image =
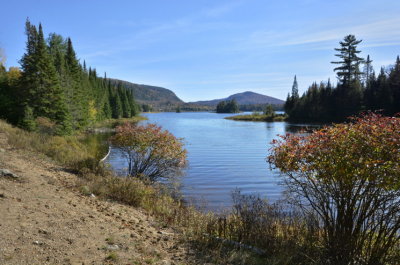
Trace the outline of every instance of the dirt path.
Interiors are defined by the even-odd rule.
[[[77,180],[76,176],[66,172],[60,167],[40,156],[14,149],[8,145],[4,135],[0,134],[0,168],[7,169],[21,177],[17,179],[0,176],[0,264],[157,264],[202,264],[194,260],[194,252],[178,240],[180,235],[168,228],[161,228],[151,217],[136,209],[116,203],[104,201],[94,197],[83,196],[73,189]]]

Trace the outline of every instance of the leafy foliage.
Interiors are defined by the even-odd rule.
[[[391,261],[393,255],[399,247],[400,217],[400,118],[383,117],[376,114],[368,114],[358,118],[354,118],[352,123],[336,125],[332,127],[325,127],[306,136],[288,135],[283,136],[281,140],[273,142],[272,154],[268,159],[269,163],[280,169],[286,177],[286,185],[290,195],[295,203],[299,204],[305,212],[315,213],[322,226],[326,258],[330,264],[384,264]]]
[[[178,171],[186,165],[186,151],[183,147],[183,143],[178,139],[173,136],[170,132],[164,131],[159,127],[153,124],[141,126],[137,126],[130,123],[125,123],[124,125],[117,127],[117,133],[111,140],[112,144],[120,149],[128,161],[128,175],[153,182],[161,178],[168,178],[180,172]]]

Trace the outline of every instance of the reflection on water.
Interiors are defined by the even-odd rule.
[[[189,165],[182,178],[182,193],[189,202],[193,198],[197,201],[206,201],[208,210],[231,206],[231,192],[237,188],[241,189],[243,193],[259,193],[271,200],[276,200],[282,197],[282,188],[279,184],[281,180],[278,171],[270,170],[269,166],[266,161],[271,142],[278,134],[282,135],[288,132],[297,132],[302,126],[296,126],[283,122],[273,122],[269,123],[257,122],[240,122],[224,119],[228,114],[206,113],[155,113],[145,114],[149,120],[145,122],[156,123],[180,138],[184,138],[185,147],[188,151],[188,157]],[[120,172],[127,167],[126,161],[116,149],[112,149],[110,156],[107,160],[111,165],[113,169]]]
[[[285,129],[287,133],[299,133],[304,131],[306,132],[310,132],[321,127],[321,125],[317,124],[301,124],[285,123]]]
[[[108,153],[109,146],[108,144],[108,140],[112,133],[92,133],[85,135],[85,137],[81,140],[83,144],[84,143],[90,154],[94,155],[96,159],[100,160],[101,159]]]

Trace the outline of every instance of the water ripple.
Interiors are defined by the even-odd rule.
[[[211,113],[155,113],[146,115],[151,123],[156,123],[180,138],[184,138],[185,147],[188,151],[188,158],[189,164],[182,179],[182,192],[189,202],[193,198],[200,205],[205,201],[208,209],[215,210],[221,207],[228,207],[232,205],[231,196],[232,191],[238,188],[244,193],[257,193],[272,201],[279,199],[282,195],[282,189],[278,172],[270,170],[266,160],[271,141],[279,134],[285,134],[288,126],[285,122],[266,123],[256,122],[239,122],[223,119],[226,115]],[[120,171],[127,167],[126,161],[117,150],[113,150],[107,160],[115,170]]]

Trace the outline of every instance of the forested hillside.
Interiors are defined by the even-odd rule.
[[[347,117],[357,114],[362,111],[380,111],[386,115],[393,115],[400,112],[400,60],[398,56],[393,66],[386,67],[382,67],[377,75],[372,66],[372,60],[368,54],[366,59],[359,57],[360,51],[356,47],[362,40],[357,40],[354,35],[348,35],[340,43],[340,47],[335,49],[339,53],[335,55],[340,59],[332,63],[339,66],[334,69],[337,73],[338,81],[337,85],[333,86],[330,81],[312,84],[304,94],[300,97],[298,91],[298,86],[296,76],[293,84],[291,94],[288,95],[285,106],[285,110],[288,115],[290,120],[294,121],[337,122],[344,121]]]
[[[27,20],[25,29],[27,38],[26,45],[26,51],[20,60],[21,68],[11,67],[7,71],[2,63],[0,63],[0,119],[4,119],[23,128],[32,131],[43,125],[47,128],[51,128],[53,134],[69,134],[73,131],[84,128],[95,122],[109,118],[132,117],[138,113],[138,107],[135,102],[133,92],[123,86],[121,82],[113,82],[105,77],[98,77],[96,69],[86,66],[85,62],[81,63],[77,58],[70,38],[65,38],[53,32],[45,39],[41,23],[37,28]]]
[[[183,101],[177,97],[175,93],[168,89],[161,87],[146,85],[141,84],[137,84],[125,81],[114,79],[110,79],[112,84],[116,84],[121,83],[123,87],[133,92],[135,96],[136,101],[140,103],[157,105],[174,104],[183,104]]]
[[[203,101],[191,102],[194,104],[208,106],[216,107],[220,102],[225,101],[229,101],[234,100],[240,105],[265,105],[269,104],[274,105],[280,105],[282,106],[285,102],[282,100],[250,91],[246,91],[246,92],[234,94],[226,98]]]

